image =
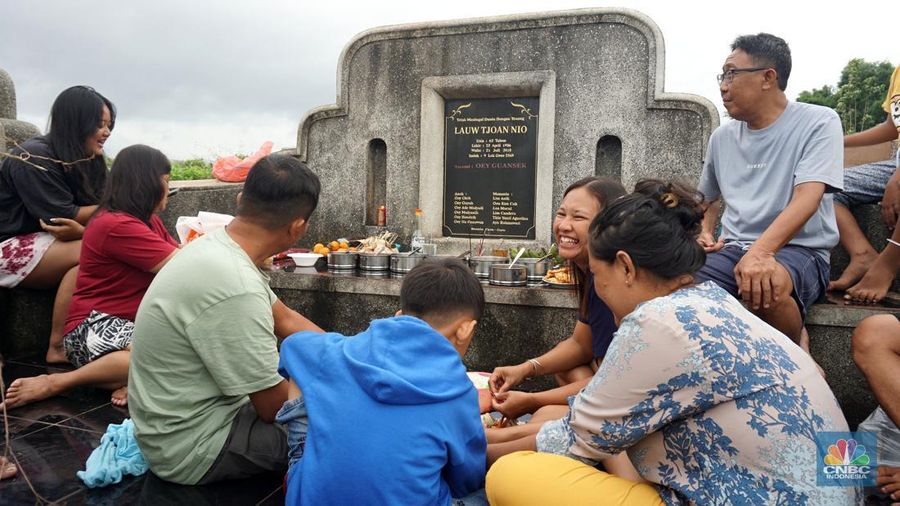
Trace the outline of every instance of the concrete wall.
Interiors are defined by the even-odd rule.
[[[337,104],[314,109],[303,119],[298,132],[298,156],[323,178],[323,200],[309,236],[320,239],[366,234],[366,184],[368,145],[374,139],[383,139],[387,148],[386,202],[390,228],[404,235],[410,234],[416,206],[437,206],[432,195],[424,202],[419,191],[437,183],[434,172],[422,171],[422,161],[428,157],[442,159],[434,131],[423,124],[424,88],[444,98],[465,98],[467,80],[471,97],[496,96],[516,83],[515,76],[551,75],[532,96],[545,96],[546,87],[552,87],[553,104],[542,103],[540,115],[552,115],[550,145],[539,143],[538,153],[553,149],[547,178],[537,183],[548,196],[537,210],[536,223],[549,224],[566,185],[581,177],[594,174],[598,140],[607,135],[621,139],[621,178],[627,187],[643,177],[662,176],[697,181],[708,137],[719,121],[714,106],[702,97],[664,93],[664,42],[658,27],[643,14],[623,9],[605,8],[375,28],[359,35],[347,45],[339,61]],[[426,233],[436,236],[439,213],[425,211]],[[439,78],[456,80],[451,97],[441,85],[428,84]],[[502,75],[511,78],[492,85],[491,78]],[[543,227],[542,241],[549,241],[549,227]]]

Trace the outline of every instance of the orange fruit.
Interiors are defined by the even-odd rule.
[[[322,243],[317,243],[313,246],[312,250],[315,252],[317,252],[321,249],[325,247]]]
[[[343,249],[347,249],[349,248],[349,244],[347,242],[343,241],[342,240],[339,244],[340,248]]]
[[[333,241],[329,243],[329,248],[333,251],[335,251],[339,249],[341,244],[336,241]]]

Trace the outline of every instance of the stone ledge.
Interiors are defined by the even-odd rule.
[[[205,190],[224,189],[239,188],[243,186],[243,182],[235,183],[227,182],[223,182],[216,179],[203,179],[201,180],[187,180],[171,181],[169,185],[172,188],[178,188],[182,191],[192,191]]]
[[[820,326],[839,327],[852,329],[856,327],[861,320],[870,316],[885,314],[893,314],[899,311],[891,308],[879,307],[851,306],[845,306],[829,303],[817,303],[810,308],[807,317],[807,324]]]

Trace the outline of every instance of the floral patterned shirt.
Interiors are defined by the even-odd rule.
[[[580,394],[570,399],[571,408],[568,417],[545,424],[537,436],[537,450],[596,462],[625,450],[642,477],[656,485],[666,504],[734,504],[841,505],[860,504],[859,489],[816,486],[817,454],[815,436],[818,431],[848,431],[848,426],[831,391],[810,357],[788,338],[753,315],[719,286],[709,282],[643,303],[623,319],[598,372]]]

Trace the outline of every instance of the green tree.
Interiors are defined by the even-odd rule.
[[[849,134],[867,129],[884,121],[885,113],[882,106],[894,66],[889,62],[868,62],[862,59],[857,58],[850,60],[843,70],[836,89],[826,85],[819,89],[801,92],[798,96],[797,101],[822,105],[834,108],[841,118],[845,133]]]
[[[835,91],[833,87],[829,85],[825,85],[821,88],[808,91],[802,91],[797,97],[796,101],[825,106],[831,108],[835,108],[837,104],[835,96]]]

